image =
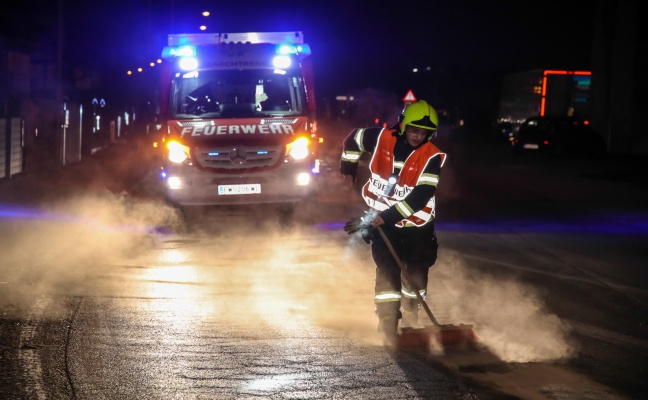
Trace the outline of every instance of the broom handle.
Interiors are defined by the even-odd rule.
[[[393,257],[396,262],[401,270],[403,276],[409,285],[410,287],[414,288],[414,286],[406,271],[404,266],[397,254],[395,250],[380,226],[376,228],[387,246]],[[419,301],[422,305],[426,313],[431,321],[435,326],[439,327],[441,326],[432,313],[429,307],[423,298],[418,289],[414,289],[416,295]]]

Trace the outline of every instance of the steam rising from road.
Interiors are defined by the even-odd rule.
[[[34,211],[43,218],[21,219],[0,218],[0,304],[26,305],[39,294],[78,295],[89,281],[96,286],[93,294],[123,291],[122,274],[133,274],[138,285],[146,286],[144,297],[171,299],[166,306],[185,307],[183,317],[195,325],[212,314],[240,323],[244,319],[255,329],[274,327],[273,334],[280,334],[291,326],[306,338],[310,329],[326,330],[332,334],[382,345],[374,312],[373,296],[375,269],[369,246],[356,236],[349,236],[340,228],[348,218],[359,215],[364,208],[359,199],[326,198],[326,194],[339,197],[351,195],[339,190],[324,191],[323,201],[315,207],[299,210],[295,218],[299,223],[287,227],[273,208],[262,206],[253,210],[228,208],[220,212],[195,213],[183,221],[178,211],[159,201],[133,200],[127,196],[101,192],[70,197]],[[440,323],[473,324],[479,340],[503,361],[524,362],[554,360],[570,356],[574,348],[569,342],[567,328],[558,318],[547,311],[539,294],[523,283],[482,274],[469,267],[465,258],[442,245],[436,265],[430,271],[428,302]],[[452,197],[455,193],[451,168],[444,173],[443,194]],[[165,226],[176,235],[157,234],[155,229]],[[96,279],[114,272],[115,279]],[[327,229],[336,220],[340,229]],[[422,311],[419,319],[428,318]]]
[[[507,362],[537,362],[563,359],[571,355],[574,348],[568,337],[568,327],[545,309],[542,299],[533,289],[521,283],[488,276],[468,269],[462,259],[451,251],[442,250],[436,265],[430,271],[429,293],[428,302],[436,318],[443,324],[472,324],[481,343],[500,359]],[[304,257],[304,250],[295,246],[294,251],[289,251],[290,245],[278,248],[273,260],[268,263],[268,268],[283,275],[283,291],[294,294],[295,313],[307,315],[325,325],[371,342],[379,342],[376,332],[377,320],[373,311],[374,266],[367,246],[358,246],[357,242],[350,244],[353,250],[349,253],[349,244],[336,252],[338,259],[332,263],[314,261],[332,259],[333,249],[327,245],[320,250],[313,248],[310,256],[314,262],[307,267],[297,267],[295,258]],[[420,320],[427,319],[427,315],[420,311]],[[291,243],[290,239],[283,238],[283,243]]]
[[[220,304],[219,313],[232,313],[232,318],[253,313],[258,320],[277,325],[301,321],[306,327],[310,322],[350,337],[380,344],[373,304],[374,266],[368,246],[356,237],[349,237],[342,231],[319,231],[313,227],[282,228],[267,221],[250,224],[250,220],[262,221],[267,209],[259,210],[260,215],[212,216],[213,220],[198,215],[201,225],[188,236],[198,244],[197,248],[155,249],[151,233],[155,227],[166,226],[179,231],[182,224],[176,211],[159,203],[133,202],[126,197],[105,194],[70,199],[41,211],[45,215],[66,216],[58,219],[3,220],[0,271],[4,280],[31,288],[29,295],[53,293],[75,295],[85,278],[99,275],[120,264],[133,262],[144,252],[174,253],[176,258],[167,258],[167,263],[183,270],[178,276],[190,277],[189,269],[206,263],[212,266],[194,274],[196,282],[177,281],[178,285],[195,284],[211,295],[233,291],[239,294],[227,298],[233,303]],[[524,362],[554,360],[570,356],[573,348],[567,337],[567,329],[558,318],[545,310],[541,297],[529,287],[517,282],[487,276],[468,269],[460,256],[442,246],[436,266],[430,271],[429,304],[440,323],[473,324],[480,341],[502,360],[509,362]],[[0,302],[20,301],[23,291],[1,290]]]
[[[457,253],[450,251],[441,251],[440,258],[430,274],[429,290],[431,303],[438,301],[445,318],[439,318],[441,323],[472,323],[481,342],[488,346],[489,350],[505,362],[538,362],[563,359],[572,355],[575,350],[574,345],[569,338],[569,326],[547,310],[539,293],[530,286],[516,281],[488,275],[468,266],[467,262]]]
[[[30,218],[13,217],[0,219],[0,229],[3,239],[0,243],[0,283],[0,304],[13,301],[18,302],[24,297],[51,293],[55,289],[68,288],[74,295],[75,285],[90,274],[98,274],[112,263],[128,255],[144,242],[151,242],[147,233],[160,226],[176,227],[181,223],[175,210],[160,203],[132,202],[123,194],[117,195],[107,192],[69,198],[42,208],[34,208],[21,212]]]

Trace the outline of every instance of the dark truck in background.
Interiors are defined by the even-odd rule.
[[[581,120],[586,126],[589,121],[591,71],[577,71],[536,69],[509,74],[503,78],[501,89],[499,110],[495,123],[495,135],[511,142],[515,134],[520,126],[530,117],[572,117]]]

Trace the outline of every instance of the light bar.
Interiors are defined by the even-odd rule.
[[[306,44],[293,44],[284,43],[276,45],[276,53],[282,55],[286,55],[293,54],[295,55],[302,54],[302,55],[311,53],[310,46]]]
[[[179,57],[195,57],[196,55],[196,47],[193,45],[181,45],[176,48],[174,54]]]

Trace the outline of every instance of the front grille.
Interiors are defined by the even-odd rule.
[[[189,120],[187,121],[178,121],[178,125],[182,127],[196,127],[203,128],[206,126],[213,126],[215,125],[213,121],[193,120]]]
[[[265,118],[261,120],[261,124],[282,124],[291,125],[296,123],[297,122],[297,118],[284,118],[279,117],[275,118],[271,118],[269,119]]]
[[[282,154],[282,146],[231,146],[229,147],[198,147],[194,149],[194,158],[201,167],[206,168],[234,170],[243,170],[247,169],[268,167],[276,164]]]

